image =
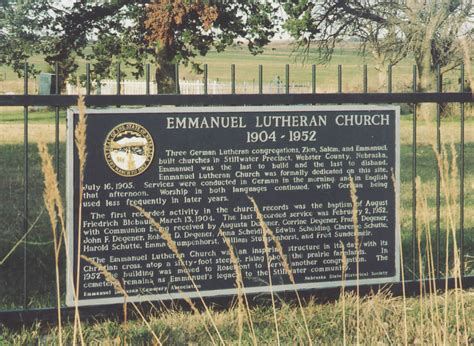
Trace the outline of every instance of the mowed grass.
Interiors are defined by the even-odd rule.
[[[14,124],[23,123],[24,119],[24,108],[22,107],[6,106],[8,107],[0,107],[0,124]],[[42,123],[54,123],[55,119],[54,111],[45,107],[39,107],[33,108],[29,107],[28,112],[28,122],[33,124]],[[65,122],[65,115],[64,111],[60,111],[60,122]]]
[[[27,239],[28,287],[31,306],[44,306],[54,302],[54,261],[51,229],[43,203],[43,177],[40,170],[40,162],[35,141],[29,145],[29,200],[29,225],[32,229]],[[0,143],[0,194],[7,203],[2,203],[0,210],[0,238],[0,261],[23,235],[24,171],[24,148],[22,142],[22,132],[19,132],[17,141],[10,143]],[[412,148],[411,137],[412,121],[410,117],[402,117],[401,126],[401,227],[407,278],[412,277],[412,178]],[[472,154],[474,150],[473,120],[469,120],[466,125],[465,170],[465,237],[466,273],[474,272],[474,185],[474,158]],[[430,219],[432,231],[435,229],[436,179],[437,165],[432,147],[430,143],[433,131],[432,124],[420,122],[417,152],[417,173],[421,178],[423,184],[429,192]],[[0,268],[0,276],[2,280],[0,287],[0,307],[18,307],[22,298],[21,290],[23,277],[23,244],[20,245]],[[459,124],[455,119],[443,122],[443,138],[448,139],[451,133],[459,156]],[[34,133],[35,125],[40,127],[39,133],[50,142],[50,152],[54,152],[54,125],[46,131],[40,132],[47,123],[31,124],[30,133]],[[441,243],[440,256],[444,262],[445,216],[443,210],[445,197],[441,196]],[[65,144],[61,141],[59,158],[60,168],[60,180],[62,188],[64,187],[65,157]],[[456,222],[459,222],[459,212],[456,208]],[[13,125],[12,124],[0,124],[0,128]],[[13,124],[21,129],[21,124]],[[433,239],[437,235],[433,232]]]
[[[337,92],[338,76],[338,65],[342,65],[342,92],[363,91],[363,66],[368,65],[368,91],[375,91],[387,90],[386,77],[388,73],[376,71],[373,59],[370,54],[362,54],[354,44],[345,43],[336,49],[329,62],[322,64],[318,59],[319,54],[316,48],[312,48],[306,58],[294,51],[293,46],[287,42],[274,42],[265,48],[264,53],[255,56],[251,54],[245,46],[234,46],[221,53],[211,50],[205,57],[199,56],[194,61],[200,64],[208,64],[208,80],[230,83],[231,77],[231,64],[235,65],[237,83],[258,84],[258,65],[263,65],[263,80],[264,84],[275,83],[279,79],[281,83],[285,82],[285,65],[290,64],[290,84],[295,85],[303,85],[310,86],[312,76],[311,65],[316,63],[317,67],[316,78],[317,92]],[[414,60],[409,56],[393,67],[393,92],[411,91]],[[13,70],[7,66],[0,66],[0,94],[9,92],[18,93],[23,93],[23,82]],[[443,90],[459,90],[459,69],[455,69],[443,76]],[[181,64],[180,69],[180,78],[188,80],[202,80],[202,74],[198,74],[188,66]],[[36,69],[45,72],[51,72],[52,68],[46,64],[41,56],[35,56],[30,59],[29,63],[35,65]],[[130,80],[134,79],[131,68],[126,64],[122,62],[121,67],[124,79]],[[79,58],[78,63],[78,75],[85,74],[86,61]],[[33,94],[37,88],[36,81],[32,79],[29,89]],[[474,64],[470,71],[466,71],[466,78],[470,79],[474,72]],[[284,88],[282,83],[281,93]]]

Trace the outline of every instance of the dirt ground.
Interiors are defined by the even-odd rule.
[[[30,124],[28,127],[28,138],[30,143],[36,143],[42,141],[49,143],[54,142],[55,138],[55,124]],[[7,144],[16,144],[23,143],[24,137],[24,129],[23,124],[0,124],[0,145]],[[64,124],[61,124],[60,129],[60,141],[64,142],[66,129]]]

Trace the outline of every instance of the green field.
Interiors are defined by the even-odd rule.
[[[362,91],[363,79],[363,66],[368,65],[368,91],[387,90],[386,80],[386,73],[380,73],[375,70],[372,56],[361,54],[357,48],[348,44],[336,49],[330,62],[323,65],[318,60],[318,53],[316,49],[311,49],[306,59],[293,51],[293,47],[286,42],[270,44],[262,54],[254,56],[250,54],[245,46],[239,46],[231,47],[221,54],[211,50],[205,57],[198,56],[195,61],[201,64],[208,64],[210,81],[230,82],[231,74],[231,63],[236,65],[236,83],[258,84],[258,65],[263,65],[263,77],[264,83],[275,83],[278,77],[283,84],[285,80],[285,64],[290,64],[290,84],[311,86],[311,64],[317,64],[317,92],[337,92],[337,66],[342,64],[342,91]],[[412,73],[414,61],[410,56],[393,67],[393,91],[410,91],[412,86]],[[0,66],[0,94],[8,92],[23,93],[23,82],[8,66]],[[455,69],[443,76],[443,90],[459,90],[459,70]],[[190,66],[180,65],[180,78],[188,80],[202,80],[202,75],[198,75],[191,70]],[[34,64],[37,69],[46,72],[52,72],[51,68],[46,64],[41,56],[37,56],[30,59],[29,63]],[[122,62],[122,69],[125,79],[133,79],[130,67]],[[86,61],[79,58],[79,75],[84,74]],[[36,82],[32,80],[29,87],[30,92],[35,92]],[[474,74],[474,64],[470,73],[466,71],[467,79]]]

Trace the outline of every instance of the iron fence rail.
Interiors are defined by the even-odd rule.
[[[417,174],[417,105],[421,103],[436,103],[436,151],[441,153],[441,103],[458,103],[460,107],[460,152],[459,219],[461,268],[464,269],[465,257],[465,103],[473,103],[473,94],[466,90],[464,82],[464,66],[460,66],[459,92],[443,92],[439,67],[437,71],[436,92],[417,92],[417,68],[413,65],[412,88],[411,92],[393,92],[392,81],[392,69],[390,65],[387,72],[387,92],[368,93],[368,83],[367,66],[363,66],[362,84],[364,92],[343,93],[342,82],[342,65],[337,66],[337,93],[317,93],[317,65],[311,65],[311,93],[292,94],[290,87],[290,65],[285,65],[284,94],[263,94],[263,65],[258,65],[258,94],[235,94],[236,70],[233,64],[230,69],[231,85],[231,94],[208,94],[208,66],[204,65],[203,73],[204,91],[203,95],[181,95],[178,82],[175,86],[174,94],[150,95],[150,64],[145,67],[146,95],[121,95],[121,82],[122,77],[120,65],[116,68],[117,89],[115,95],[91,95],[91,73],[90,64],[86,64],[86,89],[85,102],[88,107],[121,106],[157,106],[166,105],[181,106],[204,105],[283,105],[328,104],[409,103],[413,113],[412,154],[412,173],[411,200],[417,201],[415,181]],[[29,106],[46,106],[54,108],[55,120],[55,134],[54,149],[56,170],[59,175],[60,149],[60,109],[77,105],[78,95],[60,95],[59,64],[55,65],[55,77],[54,82],[56,91],[54,95],[30,95],[28,88],[28,64],[24,65],[24,91],[22,95],[0,95],[0,107],[11,106],[23,106],[23,144],[24,148],[23,179],[23,233],[26,237],[29,225],[29,158]],[[23,278],[22,293],[23,308],[13,310],[0,310],[0,323],[29,323],[36,320],[54,321],[57,307],[49,307],[41,309],[28,309],[28,267],[27,262],[28,246],[25,238],[23,249]],[[436,238],[435,242],[436,266],[436,278],[439,283],[441,279],[440,264],[441,229],[440,222],[441,196],[440,181],[440,167],[436,173]],[[405,283],[407,292],[416,294],[420,283],[416,276],[417,260],[416,218],[417,214],[416,203],[412,203],[412,267],[413,277]],[[95,314],[117,314],[121,307],[111,306],[81,308],[85,313],[82,317],[89,317]],[[474,286],[474,276],[465,276],[462,270],[464,288]],[[396,294],[402,293],[401,282],[392,286],[391,290]],[[72,312],[70,308],[60,307],[64,316],[69,316]],[[366,286],[367,290],[380,289],[380,286]],[[175,76],[179,81],[179,69],[176,65]],[[454,287],[454,279],[448,279],[450,287]],[[324,290],[335,294],[337,290]]]
[[[328,93],[314,94],[310,93],[300,94],[228,94],[194,95],[167,94],[155,95],[89,95],[85,96],[86,105],[94,107],[113,106],[173,105],[179,106],[206,105],[268,105],[272,104],[280,105],[324,104],[385,103],[468,103],[473,101],[473,95],[469,92],[457,92],[405,93]],[[77,105],[77,95],[0,95],[0,106],[40,106],[67,107]]]

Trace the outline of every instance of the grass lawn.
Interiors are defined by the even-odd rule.
[[[43,183],[35,141],[36,136],[54,141],[54,127],[51,121],[53,114],[39,111],[37,121],[33,121],[29,129],[33,142],[29,148],[30,169],[29,202],[30,206],[29,221],[33,228],[28,238],[28,275],[30,283],[41,282],[41,285],[33,284],[29,285],[32,306],[43,306],[52,302],[54,298],[54,265],[50,226],[46,211],[44,210],[42,197]],[[15,121],[11,117],[11,121],[1,122],[0,127],[7,133],[13,131],[14,126],[18,127],[17,140],[9,143],[0,142],[0,173],[2,177],[0,181],[0,193],[8,203],[3,203],[0,208],[0,236],[3,240],[0,244],[0,260],[22,236],[23,198],[23,162],[22,127],[21,120]],[[411,279],[412,227],[412,174],[411,117],[403,116],[401,123],[401,225],[407,277]],[[465,222],[466,236],[465,249],[467,256],[467,272],[474,270],[472,262],[474,258],[474,158],[472,154],[474,150],[473,120],[469,120],[466,125],[465,198]],[[435,229],[435,188],[436,162],[430,142],[433,130],[431,125],[420,123],[418,130],[420,136],[417,151],[417,171],[428,193],[429,204],[431,209],[430,217],[431,227]],[[22,246],[20,246],[4,264],[0,266],[0,275],[2,282],[0,289],[0,307],[15,307],[21,302],[21,296],[18,284],[22,277]],[[443,132],[446,136],[459,133],[459,123],[454,119],[443,121]],[[441,254],[444,251],[445,214],[443,210],[444,201],[442,197],[441,229]],[[61,185],[64,186],[64,160],[65,146],[63,141],[60,150],[60,159]],[[50,144],[50,152],[53,152],[53,144]],[[60,135],[64,138],[64,129]],[[459,140],[454,136],[455,144]],[[66,127],[62,123],[60,128]]]
[[[209,80],[216,80],[222,82],[230,82],[231,76],[231,63],[236,65],[236,83],[258,83],[258,65],[263,65],[263,75],[264,83],[275,82],[278,77],[281,82],[285,82],[285,64],[290,64],[290,84],[311,84],[311,64],[317,64],[317,92],[337,92],[337,66],[342,64],[342,81],[343,91],[361,91],[363,80],[363,66],[368,65],[368,83],[369,91],[382,90],[387,90],[385,82],[386,72],[380,73],[375,70],[373,60],[370,55],[362,55],[355,46],[347,45],[336,49],[330,62],[324,65],[318,63],[318,53],[316,49],[311,49],[307,59],[303,61],[302,57],[293,52],[293,47],[286,42],[275,42],[266,47],[263,54],[254,56],[250,54],[247,48],[238,46],[229,48],[221,54],[211,50],[205,57],[197,57],[196,62],[208,65]],[[414,62],[412,58],[408,57],[393,67],[393,92],[411,91],[412,70]],[[10,92],[23,93],[23,81],[7,66],[0,66],[0,94]],[[452,70],[443,77],[443,90],[459,90],[458,84],[459,70]],[[180,78],[188,80],[201,80],[202,76],[192,71],[190,66],[181,65],[180,70]],[[35,56],[29,61],[39,70],[46,72],[51,72],[51,68],[46,64],[41,56]],[[122,63],[122,70],[125,79],[133,79],[131,68]],[[84,75],[86,60],[78,59],[79,73]],[[35,92],[36,83],[33,79],[29,87],[30,92]],[[474,75],[474,64],[470,73]]]
[[[1,107],[0,118],[0,124],[22,124],[23,122],[24,114],[23,107]],[[29,108],[28,119],[29,123],[36,124],[43,123],[50,124],[54,123],[55,115],[53,111],[45,107],[39,107],[33,109]],[[65,113],[61,112],[60,120],[63,122],[65,121]]]

